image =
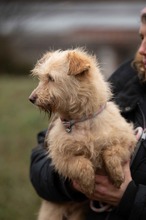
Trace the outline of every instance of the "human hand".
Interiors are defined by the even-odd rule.
[[[89,199],[98,201],[103,202],[104,202],[113,206],[117,206],[119,203],[129,183],[131,182],[132,178],[131,176],[129,162],[128,162],[123,165],[123,170],[125,177],[125,179],[120,188],[116,188],[107,176],[99,175],[97,174],[95,178],[95,186],[94,193],[91,195],[86,195]],[[77,190],[81,192],[82,192],[79,185],[76,181],[73,181],[73,187]]]

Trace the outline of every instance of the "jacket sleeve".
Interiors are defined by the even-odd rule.
[[[146,141],[144,140],[142,140],[141,144],[134,160],[131,165],[131,174],[133,179],[129,184],[127,188],[119,205],[118,210],[119,214],[123,216],[125,218],[123,219],[134,220],[138,220],[136,219],[142,220],[146,219]]]
[[[49,201],[60,202],[70,201],[73,200],[77,201],[81,201],[85,199],[84,195],[78,192],[71,187],[71,183],[67,178],[66,180],[56,172],[54,168],[51,164],[51,159],[47,156],[47,152],[44,146],[44,141],[46,132],[45,131],[38,133],[38,146],[32,150],[31,158],[30,171],[30,179],[33,186],[39,196],[44,199]]]
[[[123,197],[121,201],[117,210],[118,215],[120,215],[124,218],[130,220],[142,220],[146,219],[146,186],[141,184],[137,185],[133,182],[135,181],[131,181],[127,188],[126,192],[125,192]]]

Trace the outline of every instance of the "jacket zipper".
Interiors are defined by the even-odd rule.
[[[138,105],[140,112],[142,116],[143,125],[143,129],[146,129],[146,119],[142,109],[141,108],[138,102]]]

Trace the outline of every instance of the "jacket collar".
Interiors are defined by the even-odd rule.
[[[123,88],[119,91],[115,97],[115,101],[118,105],[120,108],[122,112],[128,112],[134,109],[137,104],[139,101],[145,89],[146,85],[146,84],[142,84],[139,80],[138,76],[134,76],[133,78],[128,81],[124,86],[123,84]]]
[[[122,113],[129,112],[133,110],[137,105],[139,101],[144,94],[146,94],[146,83],[142,83],[139,79],[137,72],[131,67],[132,58],[121,65],[112,75],[109,79],[109,82],[112,84],[114,97],[113,98],[117,105],[119,106]]]

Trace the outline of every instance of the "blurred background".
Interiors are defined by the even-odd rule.
[[[88,51],[97,55],[103,74],[108,78],[113,71],[125,60],[133,56],[140,42],[138,31],[140,20],[140,12],[142,8],[146,6],[144,1],[129,0],[121,1],[111,0],[103,1],[83,0],[65,1],[21,0],[17,1],[11,0],[1,0],[0,3],[0,119],[0,214],[0,220],[35,220],[37,215],[38,209],[41,201],[36,194],[30,183],[29,176],[30,155],[32,149],[36,144],[36,136],[37,132],[47,127],[48,120],[46,116],[28,102],[28,97],[32,90],[38,82],[31,78],[29,74],[34,65],[44,52],[51,49],[66,49],[81,46],[85,47]]]

